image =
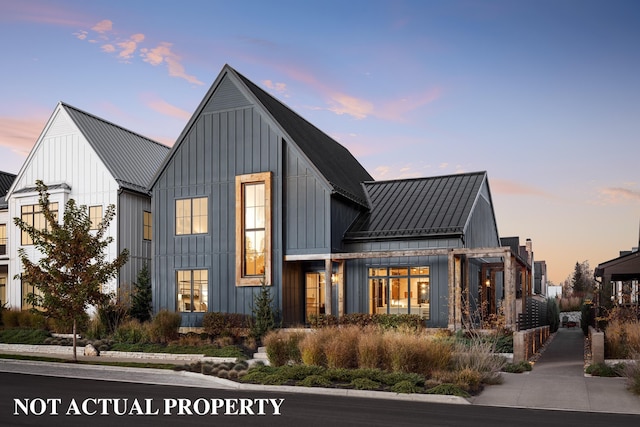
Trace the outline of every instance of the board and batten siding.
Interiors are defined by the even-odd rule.
[[[500,242],[496,225],[493,208],[491,202],[486,182],[485,180],[479,192],[472,211],[470,215],[469,222],[465,230],[465,247],[471,248],[496,247],[500,247]]]
[[[24,193],[19,190],[35,187],[36,180],[41,180],[47,185],[65,184],[70,190],[51,190],[51,202],[59,202],[61,211],[70,197],[79,205],[94,206],[103,206],[103,212],[109,204],[118,205],[118,192],[119,186],[100,159],[97,154],[64,110],[58,107],[42,134],[42,138],[29,156],[14,185],[14,193],[9,196],[9,213],[11,218],[20,216],[22,205],[38,204],[38,197],[36,192]],[[13,277],[23,269],[16,252],[21,245],[20,230],[11,222],[8,226],[9,253],[12,254],[9,268],[12,273],[7,286],[7,296],[9,304],[13,307],[20,307],[22,298],[20,280]],[[117,231],[119,220],[117,216],[111,223],[106,236],[114,238],[114,242],[108,247],[107,259],[112,261],[117,255]],[[25,246],[25,250],[32,260],[37,260],[40,256],[33,246]],[[115,280],[108,285],[108,291],[116,292],[117,285]]]
[[[259,287],[235,286],[235,176],[263,172],[272,172],[272,283],[272,295],[278,307],[282,307],[280,282],[282,275],[282,225],[283,185],[282,142],[284,136],[269,118],[245,99],[234,85],[225,78],[199,115],[185,134],[158,178],[153,189],[153,270],[154,310],[176,310],[176,270],[207,269],[209,277],[208,311],[250,314],[254,297],[259,291]],[[175,236],[175,201],[180,198],[208,197],[208,233],[200,235]],[[200,326],[204,313],[183,313],[183,326]]]

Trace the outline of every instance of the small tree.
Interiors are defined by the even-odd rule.
[[[106,213],[95,232],[91,231],[92,225],[86,206],[78,206],[72,198],[66,203],[62,224],[58,224],[57,216],[50,210],[48,188],[42,181],[38,180],[36,185],[39,196],[39,204],[47,226],[41,229],[27,223],[20,218],[14,218],[14,223],[31,238],[35,247],[43,255],[37,263],[32,262],[23,248],[19,248],[19,256],[23,265],[23,273],[19,277],[39,291],[27,294],[27,302],[44,310],[48,317],[62,321],[70,321],[73,325],[73,360],[77,362],[76,343],[77,322],[90,306],[103,304],[112,296],[102,292],[102,286],[117,276],[119,269],[128,261],[128,250],[124,250],[111,263],[106,260],[106,249],[113,239],[105,236],[109,225],[115,214],[115,209],[113,205],[108,206]]]
[[[132,317],[137,318],[141,323],[151,319],[152,307],[152,291],[149,271],[146,262],[138,273],[137,280],[134,284],[134,291],[132,297],[132,301],[130,313]]]
[[[273,303],[273,298],[270,292],[270,287],[263,283],[258,294],[254,296],[252,308],[252,313],[254,317],[251,330],[253,337],[260,340],[270,330],[275,329],[276,325],[275,312],[272,305]]]

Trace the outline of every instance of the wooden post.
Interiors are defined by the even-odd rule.
[[[325,315],[329,315],[333,314],[332,309],[332,292],[333,284],[331,279],[332,273],[332,262],[330,258],[325,261]]]

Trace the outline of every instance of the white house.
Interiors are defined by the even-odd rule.
[[[114,239],[108,250],[108,259],[113,259],[126,247],[130,253],[129,261],[121,270],[118,278],[107,286],[106,291],[117,293],[119,297],[125,297],[140,268],[151,259],[151,201],[147,186],[170,148],[64,103],[59,103],[44,128],[6,195],[9,220],[7,226],[8,254],[9,258],[6,297],[9,306],[13,308],[27,308],[25,297],[31,290],[15,277],[22,269],[18,249],[24,248],[33,261],[40,255],[29,240],[29,236],[21,232],[13,223],[13,218],[19,217],[31,224],[45,226],[44,218],[38,205],[38,196],[35,186],[36,180],[42,180],[49,188],[51,208],[57,209],[61,220],[65,204],[70,199],[74,199],[78,205],[86,205],[90,215],[99,223],[110,203],[116,206],[116,215],[109,228],[108,235]]]

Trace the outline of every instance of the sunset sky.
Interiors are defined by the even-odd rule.
[[[558,285],[571,274],[576,262],[588,261],[592,268],[639,244],[640,215],[640,1],[607,0],[397,1],[354,0],[240,1],[0,0],[0,47],[3,52],[0,71],[0,170],[17,173],[59,100],[165,144],[171,146],[226,62],[348,148],[376,179],[419,177],[487,170],[500,235],[532,239],[536,260],[546,260],[550,279]]]

